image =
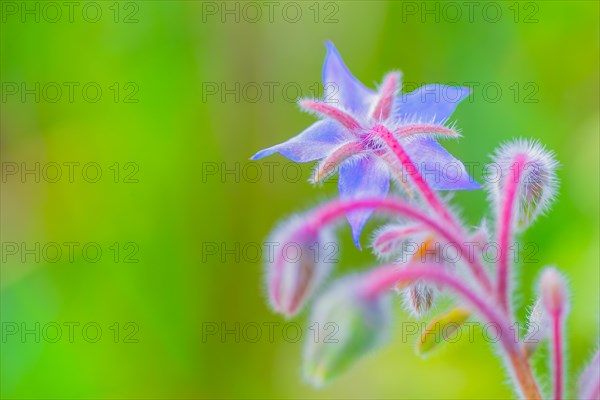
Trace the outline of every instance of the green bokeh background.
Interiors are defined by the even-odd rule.
[[[103,175],[97,183],[86,182],[77,168],[72,184],[65,175],[55,183],[3,173],[2,189],[1,346],[1,395],[6,398],[503,398],[512,396],[499,362],[484,340],[460,340],[425,360],[414,355],[412,339],[402,340],[402,322],[411,321],[398,302],[394,341],[363,360],[331,385],[317,392],[300,380],[301,343],[284,339],[285,320],[269,311],[262,286],[262,266],[251,253],[236,255],[206,252],[207,242],[229,250],[264,241],[276,221],[298,209],[304,209],[335,194],[335,181],[314,189],[306,182],[311,166],[303,166],[300,180],[278,155],[271,183],[265,164],[246,161],[257,150],[291,137],[314,120],[293,104],[298,86],[306,97],[319,80],[326,38],[333,41],[356,76],[371,87],[389,70],[400,69],[411,86],[434,82],[475,85],[474,96],[460,105],[455,115],[464,138],[446,147],[463,160],[483,164],[499,142],[520,136],[538,138],[556,153],[562,165],[560,196],[549,217],[540,219],[522,239],[540,247],[535,262],[519,266],[518,307],[530,306],[535,279],[543,265],[556,264],[569,276],[573,305],[568,324],[569,373],[574,377],[598,343],[599,305],[599,3],[595,1],[478,2],[471,21],[465,3],[453,2],[463,13],[457,22],[447,3],[358,1],[275,3],[272,22],[263,3],[259,19],[245,3],[185,1],[96,2],[102,13],[99,23],[88,22],[81,13],[88,2],[77,3],[72,23],[67,14],[53,24],[54,11],[32,2],[2,2],[1,49],[1,79],[3,83],[1,156],[3,167],[67,162],[98,163]],[[65,254],[55,263],[6,253],[6,243],[25,243],[30,249],[35,243],[95,242],[104,250],[100,262],[90,263],[77,250],[72,263]],[[11,82],[36,84],[79,82],[72,103],[64,86],[63,98],[52,104],[43,94],[40,100],[7,93]],[[337,272],[363,269],[375,263],[369,252],[353,249],[346,226],[339,230],[342,254]],[[454,197],[468,223],[475,225],[487,211],[485,192],[459,193]],[[34,329],[36,323],[62,325],[62,336],[56,343],[35,336],[8,335],[10,327]],[[237,343],[234,335],[202,337],[208,323],[232,329],[239,323],[241,340]],[[86,82],[96,82],[104,92],[95,104],[82,98],[81,89]],[[103,329],[99,342],[90,344],[82,338],[82,326],[94,322]],[[242,88],[239,102],[234,95],[208,94],[207,85]],[[21,20],[21,7],[37,7],[42,14],[39,23],[30,15]],[[124,263],[128,241],[137,246],[136,263]],[[253,336],[250,323],[262,325],[262,337],[254,344],[243,338]],[[71,344],[65,323],[78,322]],[[271,343],[265,323],[278,323]],[[132,88],[138,88],[133,104],[123,101]],[[124,336],[135,328],[136,343],[126,343]],[[220,174],[225,168],[239,170],[240,177]],[[121,91],[117,102],[110,88],[116,81]],[[121,250],[116,262],[110,246],[116,242]],[[136,165],[135,183],[123,182]],[[253,81],[263,89],[254,103]],[[277,84],[270,99],[265,82]],[[19,13],[12,15],[6,3],[16,4]],[[308,335],[304,315],[296,320]],[[440,13],[422,16],[425,6]],[[258,165],[263,177],[252,180]],[[114,341],[115,322],[122,334]],[[226,7],[240,13],[221,15]],[[114,163],[120,172],[115,184]],[[297,8],[303,15],[294,23]],[[216,175],[205,173],[216,165]],[[502,88],[498,97],[491,86]]]

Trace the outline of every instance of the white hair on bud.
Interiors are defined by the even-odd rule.
[[[411,313],[414,317],[418,318],[426,314],[431,308],[433,304],[435,295],[433,287],[423,282],[419,282],[412,284],[407,288],[403,290],[404,298],[404,305],[407,311]]]
[[[553,266],[548,266],[543,269],[539,280],[539,289],[542,303],[547,312],[551,314],[552,313],[565,312],[568,307],[568,291],[565,277]]]
[[[493,181],[488,182],[488,188],[491,199],[498,207],[500,203],[505,183],[505,179],[515,172],[513,165],[516,156],[522,154],[527,156],[520,181],[517,202],[517,228],[523,229],[529,226],[537,217],[546,213],[555,199],[559,182],[555,171],[559,167],[554,152],[547,150],[539,141],[520,138],[501,145],[491,157],[497,168],[498,175],[494,177]]]

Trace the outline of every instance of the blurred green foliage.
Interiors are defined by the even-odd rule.
[[[498,143],[519,136],[538,138],[556,153],[562,165],[560,197],[549,216],[538,221],[522,240],[537,244],[536,261],[519,266],[518,304],[523,310],[532,303],[534,281],[542,265],[556,263],[570,279],[573,306],[569,320],[569,371],[576,374],[598,344],[599,286],[599,114],[599,2],[593,1],[491,2],[396,2],[373,1],[277,2],[125,1],[75,2],[73,10],[61,2],[1,2],[1,154],[3,165],[2,193],[1,342],[1,395],[7,398],[505,398],[512,395],[489,343],[465,338],[423,361],[414,354],[415,335],[407,335],[403,322],[410,321],[398,304],[395,340],[322,391],[314,391],[300,380],[301,342],[294,342],[295,327],[269,311],[262,288],[262,266],[251,249],[264,240],[277,220],[335,194],[335,181],[317,190],[306,183],[311,167],[290,168],[281,157],[271,159],[274,179],[268,179],[267,164],[246,161],[256,150],[278,143],[304,129],[314,118],[299,112],[293,101],[298,95],[311,96],[320,78],[326,38],[333,41],[356,76],[371,87],[389,70],[402,69],[408,88],[435,82],[474,86],[474,96],[461,104],[455,115],[464,138],[445,145],[459,158],[476,164],[475,177]],[[339,230],[343,251],[338,272],[366,268],[375,258],[352,247],[346,226]],[[484,191],[459,193],[454,198],[471,225],[488,213]],[[20,247],[16,255],[7,243],[33,248],[40,243],[40,262]],[[52,249],[47,243],[58,243],[64,254],[54,263]],[[78,242],[72,261],[67,257],[65,242]],[[41,178],[21,172],[39,162]],[[53,163],[62,166],[62,177],[54,182]],[[99,261],[91,263],[97,246],[103,251]],[[313,334],[298,320],[304,339]],[[64,162],[75,167],[72,183]],[[256,325],[260,326],[262,336],[253,344]],[[97,342],[92,343],[97,326],[103,330]],[[63,335],[52,343],[58,324]],[[72,342],[67,324],[74,322]],[[103,175],[92,184],[96,169]]]

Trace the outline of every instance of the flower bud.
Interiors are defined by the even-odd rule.
[[[417,351],[420,355],[425,355],[449,339],[452,334],[458,330],[465,321],[470,317],[470,310],[460,307],[458,307],[451,310],[447,313],[439,316],[432,320],[422,333],[416,347]]]
[[[389,296],[385,295],[369,298],[365,297],[361,292],[361,280],[365,277],[359,275],[342,278],[337,282],[315,302],[310,321],[310,326],[315,328],[319,334],[314,336],[310,335],[305,342],[304,353],[303,374],[308,383],[316,387],[320,387],[346,370],[358,359],[381,344],[388,336],[390,321],[390,305]]]
[[[412,283],[406,283],[396,284],[395,290],[404,293],[404,303],[407,310],[416,317],[420,317],[429,311],[434,301],[434,288],[430,285],[423,282],[416,282]],[[421,265],[429,263],[436,263],[443,267],[437,247],[437,243],[432,236],[428,236],[420,245],[416,253],[413,254],[409,263],[411,265]]]
[[[567,303],[567,291],[565,281],[559,272],[553,267],[546,267],[542,273],[540,281],[540,292],[545,310],[551,315],[561,314],[565,310]]]
[[[434,300],[434,291],[432,287],[423,283],[419,282],[410,285],[408,288],[403,291],[404,295],[404,302],[407,308],[415,317],[419,317],[427,313],[430,309]]]
[[[273,246],[274,251],[269,253],[266,265],[266,274],[268,291],[271,304],[274,310],[287,316],[292,316],[298,313],[330,273],[334,263],[330,248],[336,246],[333,236],[327,231],[316,233],[302,228],[303,219],[297,218],[287,223],[275,231],[269,241]]]
[[[490,183],[491,196],[496,204],[500,204],[500,199],[505,188],[510,181],[520,175],[516,205],[517,228],[522,229],[526,228],[539,216],[544,214],[549,208],[555,197],[558,185],[556,170],[558,166],[554,153],[545,149],[539,142],[521,139],[502,145],[496,152],[493,159],[501,176],[497,176]],[[521,160],[521,165],[516,161]]]

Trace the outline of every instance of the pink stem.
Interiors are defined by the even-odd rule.
[[[560,400],[563,396],[563,388],[564,376],[563,372],[564,364],[563,360],[562,335],[562,312],[556,312],[551,315],[552,319],[552,330],[553,334],[552,337],[553,359],[553,396],[554,400]]]
[[[492,292],[493,286],[483,266],[479,261],[477,257],[472,257],[466,244],[453,230],[448,229],[408,203],[393,199],[379,199],[363,199],[345,202],[337,200],[327,204],[317,211],[314,216],[304,228],[317,233],[321,228],[334,220],[343,216],[350,212],[361,209],[377,209],[395,213],[412,218],[423,223],[436,232],[443,238],[457,247],[461,253],[461,257],[465,258],[470,269],[473,274],[478,280],[484,290],[488,292]]]
[[[590,392],[589,399],[596,399],[600,398],[600,381],[598,382],[597,382],[594,388]]]
[[[404,149],[390,131],[382,125],[378,125],[372,129],[386,144],[396,156],[426,201],[434,211],[448,222],[452,224],[452,226],[457,227],[457,223],[449,213],[446,207],[424,179]]]
[[[505,180],[503,195],[500,207],[500,211],[498,230],[498,238],[499,254],[497,276],[497,288],[498,296],[501,306],[507,311],[509,306],[508,301],[508,286],[510,263],[509,250],[512,234],[512,229],[514,221],[515,205],[523,169],[526,159],[526,154],[518,154],[515,158],[510,168],[513,173],[509,173]]]
[[[319,231],[322,227],[351,212],[361,209],[377,209],[399,214],[419,221],[428,226],[449,242],[457,244],[462,256],[467,258],[473,275],[479,279],[485,293],[492,293],[493,287],[482,265],[476,260],[471,260],[466,246],[455,235],[455,231],[447,229],[411,205],[395,199],[380,199],[376,198],[342,202],[338,200],[328,203],[315,213],[304,227],[309,234]],[[508,355],[508,360],[524,396],[528,399],[541,399],[540,393],[526,356],[516,344],[510,342],[507,338],[503,338],[503,345]],[[491,307],[477,296],[477,294],[452,277],[433,275],[442,273],[434,270],[428,278],[442,280],[447,285],[452,287],[476,306],[485,317],[492,321],[503,321],[500,325],[501,329],[506,328],[506,316],[498,313]],[[421,275],[407,275],[414,272],[406,273],[405,279],[416,279],[426,276],[422,274],[423,268],[419,268]],[[397,266],[393,267],[397,271]]]
[[[506,348],[516,349],[516,344],[507,333],[510,331],[510,323],[506,320],[505,316],[499,313],[476,293],[462,282],[438,267],[434,266],[425,266],[400,268],[396,265],[386,265],[369,272],[363,294],[368,298],[374,298],[382,294],[395,286],[399,283],[411,282],[417,280],[425,280],[451,288],[463,297],[470,303],[489,321],[498,324],[501,334],[501,340],[505,341]]]
[[[390,131],[382,125],[373,128],[373,131],[381,138],[397,157],[403,167],[408,173],[415,184],[431,208],[456,230],[461,236],[465,236],[457,222],[448,211],[447,207],[439,198],[422,176],[402,146]],[[484,268],[476,257],[471,257],[469,264],[475,277],[485,290],[491,290],[492,286],[489,278]],[[463,248],[466,243],[462,243]]]
[[[511,328],[511,323],[504,314],[499,312],[470,288],[454,277],[433,266],[421,267],[409,267],[401,269],[394,265],[389,265],[375,269],[369,273],[362,293],[367,299],[380,295],[400,283],[418,280],[425,280],[446,286],[452,289],[475,307],[482,316],[490,322],[496,324],[501,333],[500,337],[502,345],[509,357],[508,358],[517,382],[521,388],[523,395],[528,399],[542,399],[539,389],[526,358],[515,341],[511,340],[512,335],[508,334]]]

